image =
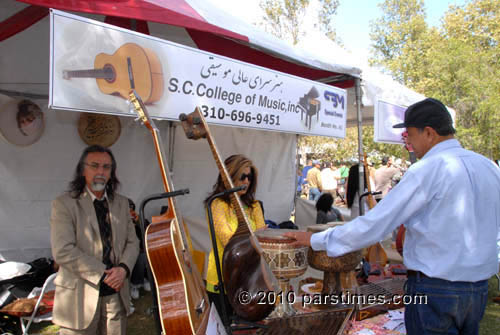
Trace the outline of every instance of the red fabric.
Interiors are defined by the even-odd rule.
[[[223,35],[237,40],[248,41],[247,37],[219,27],[206,22],[185,0],[163,0],[161,6],[146,2],[142,0],[42,0],[18,0],[18,1],[40,6],[69,11],[84,12],[118,17],[131,18],[139,20],[156,22],[205,31],[215,34]]]
[[[312,68],[305,65],[300,65],[268,54],[248,46],[220,36],[196,30],[187,29],[188,33],[199,49],[235,59],[267,68],[305,78],[313,80],[316,80],[333,76],[338,75],[338,73],[321,70]],[[343,88],[354,86],[354,80],[350,80],[333,84],[332,85]]]
[[[35,6],[29,6],[22,10],[5,20],[0,23],[0,42],[24,30],[48,15],[49,11],[47,8]]]
[[[157,5],[140,0],[17,0],[26,3],[63,10],[98,14],[115,17],[118,23],[112,23],[125,28],[131,22],[122,21],[118,22],[118,18],[131,18],[144,21],[150,21],[177,26],[186,28],[192,39],[200,49],[282,72],[313,80],[321,79],[337,75],[337,73],[316,69],[308,66],[281,59],[253,48],[245,43],[249,43],[248,37],[233,32],[208,23],[184,0],[162,0],[161,5]],[[354,87],[354,80],[346,80],[338,83],[326,83],[342,88]]]

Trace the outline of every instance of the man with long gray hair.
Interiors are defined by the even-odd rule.
[[[60,335],[73,334],[126,334],[126,316],[129,309],[129,277],[138,255],[139,244],[129,212],[128,199],[116,193],[119,182],[116,176],[116,162],[112,153],[108,148],[96,145],[85,148],[77,165],[74,178],[70,183],[70,190],[53,201],[51,216],[51,241],[53,257],[60,267],[58,274],[55,280],[56,289],[53,313],[53,322],[61,327]]]

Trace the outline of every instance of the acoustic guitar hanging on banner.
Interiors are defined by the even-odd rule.
[[[134,43],[126,43],[119,48],[113,55],[101,53],[96,56],[94,62],[94,69],[78,70],[63,70],[63,78],[67,80],[74,78],[95,78],[99,89],[103,94],[116,95],[128,100],[130,90],[134,90],[142,97],[145,104],[150,104],[160,100],[163,94],[164,88],[162,65],[157,55],[150,49],[142,47]]]

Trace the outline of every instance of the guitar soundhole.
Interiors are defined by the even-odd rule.
[[[110,64],[106,64],[103,68],[105,74],[105,78],[104,79],[109,83],[113,83],[116,79],[116,73],[114,67]]]

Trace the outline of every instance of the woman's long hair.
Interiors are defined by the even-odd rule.
[[[333,196],[329,193],[323,193],[319,198],[316,203],[315,206],[318,211],[322,211],[326,213],[330,210],[332,206],[334,201]]]
[[[252,176],[253,176],[245,194],[240,196],[241,201],[246,205],[252,208],[255,200],[255,194],[257,186],[258,172],[257,168],[253,164],[251,160],[242,155],[232,155],[225,160],[224,163],[228,172],[233,183],[240,177],[244,169],[248,167],[250,168]],[[217,181],[214,185],[212,191],[209,195],[204,201],[205,205],[206,205],[209,198],[213,195],[224,191],[226,188],[224,185],[220,172]],[[220,198],[230,205],[230,198],[229,194],[228,194]]]
[[[107,153],[111,157],[112,163],[110,178],[107,183],[105,188],[107,196],[112,200],[116,191],[120,184],[119,180],[116,176],[116,162],[111,150],[105,147],[98,145],[93,145],[88,147],[84,150],[76,167],[73,180],[69,184],[69,188],[68,192],[70,193],[71,197],[75,199],[80,197],[80,196],[84,191],[86,184],[85,178],[83,174],[85,161],[89,153],[99,152],[102,153]]]
[[[353,204],[356,192],[358,192],[359,186],[359,164],[354,164],[356,165],[351,166],[349,170],[346,195],[348,208],[351,208]],[[365,175],[365,179],[366,181],[366,177]]]

